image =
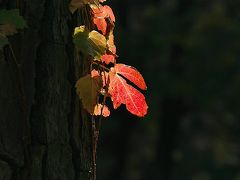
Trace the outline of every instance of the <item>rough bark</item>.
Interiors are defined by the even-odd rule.
[[[74,49],[71,38],[72,31],[74,26],[76,17],[72,16],[68,10],[68,0],[31,0],[27,1],[18,1],[22,12],[26,19],[29,27],[23,32],[13,37],[11,42],[17,63],[15,62],[10,48],[6,47],[0,57],[0,124],[0,180],[88,180],[93,179],[92,170],[92,137],[91,120],[89,116],[82,108],[76,95],[74,86],[77,79],[87,73],[89,68],[88,63],[88,59],[81,56],[77,58]],[[10,1],[4,5],[10,8],[15,8],[16,1]]]

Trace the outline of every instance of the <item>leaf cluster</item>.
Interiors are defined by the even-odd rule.
[[[69,6],[70,11],[73,13],[79,8],[81,8],[88,4],[92,11],[92,22],[95,26],[95,29],[89,30],[85,24],[75,28],[73,36],[73,41],[79,51],[91,57],[91,72],[87,75],[79,79],[76,84],[76,89],[80,99],[81,99],[83,106],[91,115],[102,115],[106,117],[110,115],[110,111],[106,104],[106,99],[111,98],[115,110],[121,105],[125,105],[128,111],[137,116],[144,117],[147,113],[148,107],[144,96],[141,92],[127,82],[133,83],[138,88],[145,91],[147,87],[143,77],[136,69],[128,65],[116,63],[117,54],[116,53],[116,47],[114,43],[114,29],[115,17],[111,8],[106,5],[102,5],[103,1],[83,0],[72,0]]]

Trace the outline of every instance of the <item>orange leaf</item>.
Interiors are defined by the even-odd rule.
[[[98,116],[103,115],[104,117],[108,117],[110,115],[110,111],[108,107],[105,105],[104,106],[101,104],[97,104],[94,109],[94,111],[93,115]]]
[[[114,37],[113,32],[112,30],[109,34],[107,42],[107,44],[109,51],[110,51],[114,54],[116,54],[116,47],[114,43]]]
[[[115,61],[115,56],[114,55],[105,54],[104,56],[103,54],[101,58],[102,62],[103,62],[107,64],[108,65],[110,63],[114,63]]]
[[[98,30],[99,30],[104,34],[102,35],[106,35],[107,29],[108,23],[107,25],[106,18],[110,18],[111,21],[115,22],[115,17],[111,8],[108,6],[107,5],[103,6],[99,5],[100,6],[92,5],[91,6],[91,7],[93,11],[94,16],[93,21],[96,26],[97,26]]]

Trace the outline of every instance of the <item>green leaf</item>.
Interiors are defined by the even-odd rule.
[[[1,34],[0,35],[0,51],[5,45],[9,44],[8,38],[5,36]]]
[[[90,54],[92,54],[90,45],[89,46],[88,37],[89,32],[88,29],[85,28],[85,26],[79,26],[81,27],[76,27],[74,32],[73,39],[74,37],[73,41],[78,48],[85,53]]]
[[[74,33],[73,37],[73,41],[80,51],[84,52],[83,53],[91,55],[95,59],[100,61],[101,60],[101,56],[106,53],[107,45],[107,41],[105,37],[103,35],[96,31],[91,31],[91,32],[84,26],[79,26],[81,27],[76,27]]]
[[[14,9],[8,10],[2,9],[4,10],[0,10],[0,24],[9,24],[13,25],[18,29],[22,29],[26,27],[27,27],[27,26],[26,22],[22,16],[20,16],[19,11],[18,9]]]

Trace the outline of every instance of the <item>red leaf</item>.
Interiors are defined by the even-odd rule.
[[[102,62],[106,63],[107,64],[116,62],[115,61],[115,56],[113,55],[106,54],[101,57]]]
[[[97,26],[98,30],[102,31],[103,35],[106,35],[107,25],[107,21],[106,23],[105,16],[106,16],[103,10],[103,6],[100,5],[99,7],[97,6],[91,6],[91,7],[93,11],[94,16],[93,21],[96,26]]]
[[[106,23],[105,19],[101,18],[94,18],[94,20],[93,20],[95,25],[96,25],[98,30],[99,30],[104,34],[102,35],[106,35],[107,27],[107,21]]]
[[[107,25],[108,25],[106,21],[106,18],[110,18],[111,21],[115,22],[115,17],[111,8],[108,6],[107,5],[103,6],[100,5],[99,7],[97,6],[92,5],[91,7],[93,11],[94,17],[94,19],[93,20],[95,25],[97,26],[98,30],[102,31],[103,35],[106,35],[107,29]]]
[[[142,76],[139,71],[138,71],[134,68],[133,67],[122,64],[116,64],[115,67],[116,74],[117,73],[123,76],[129,80],[141,89],[144,90],[148,89],[147,88],[146,84],[143,77]]]
[[[132,112],[131,113],[140,117],[142,117],[146,115],[148,107],[146,103],[144,95],[136,89],[131,86],[132,85],[127,84],[126,80],[125,80],[120,76],[115,73],[113,68],[111,68],[111,70],[109,74],[110,78],[109,90],[109,94],[110,94],[112,99],[114,108],[117,109],[121,104],[125,104],[128,111]]]
[[[98,71],[94,69],[91,71],[91,76],[92,78],[100,76]]]
[[[111,20],[111,21],[115,22],[115,17],[113,12],[111,8],[112,7],[110,7],[106,5],[104,6],[103,7],[103,11],[105,14],[106,15],[105,18],[110,18]]]

